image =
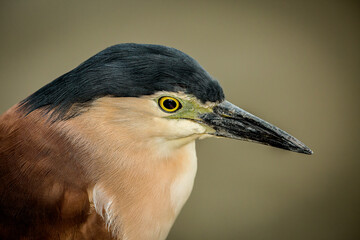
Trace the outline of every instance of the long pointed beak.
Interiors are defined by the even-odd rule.
[[[247,112],[233,104],[227,101],[225,101],[213,108],[213,112],[209,113],[201,114],[200,117],[202,121],[211,127],[216,131],[212,134],[216,136],[251,141],[300,153],[309,154],[313,153],[311,149],[291,135],[271,124]]]

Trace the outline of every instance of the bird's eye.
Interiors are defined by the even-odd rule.
[[[171,113],[176,111],[182,107],[181,103],[176,99],[172,97],[161,97],[159,100],[159,105],[162,110],[166,112]]]

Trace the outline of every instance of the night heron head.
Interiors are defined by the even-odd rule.
[[[42,108],[51,113],[50,119],[54,121],[71,119],[86,113],[91,113],[93,117],[97,117],[114,127],[121,126],[121,131],[127,132],[127,137],[136,136],[137,141],[147,141],[168,147],[181,145],[199,138],[212,136],[223,137],[255,142],[300,153],[311,154],[311,150],[298,140],[284,131],[225,100],[223,91],[219,83],[192,58],[186,54],[173,48],[158,45],[142,44],[120,44],[108,48],[95,55],[77,67],[44,87],[23,101],[22,106],[29,112]]]

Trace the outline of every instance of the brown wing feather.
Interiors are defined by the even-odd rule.
[[[17,112],[15,106],[0,117],[0,239],[111,239],[110,235],[106,230],[102,220],[90,207],[87,191],[89,183],[85,176],[84,172],[77,160],[83,156],[73,148],[64,135],[60,134],[55,124],[47,123],[39,112],[34,112],[25,117]]]

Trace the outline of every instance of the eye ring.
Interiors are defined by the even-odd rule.
[[[175,112],[181,108],[182,106],[179,100],[176,99],[172,97],[166,96],[159,98],[158,103],[159,105],[162,110],[168,113],[172,113]]]

